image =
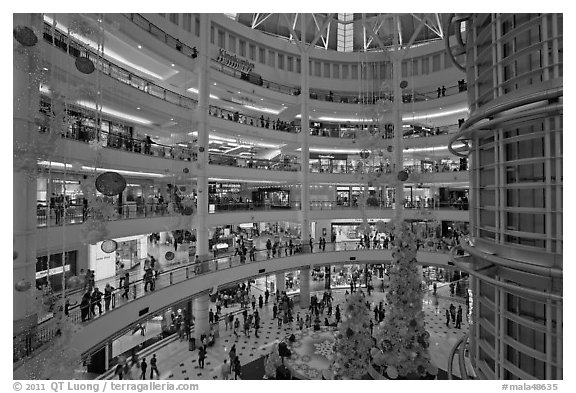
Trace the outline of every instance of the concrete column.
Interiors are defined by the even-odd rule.
[[[300,268],[300,278],[299,276],[300,283],[300,308],[307,309],[310,305],[310,268]]]
[[[394,158],[395,170],[392,176],[396,177],[399,172],[403,170],[403,133],[402,110],[402,91],[400,87],[401,77],[401,68],[402,52],[400,48],[394,51],[390,52],[392,59],[392,79],[394,95],[393,109],[394,129]],[[404,183],[399,181],[395,188],[395,204],[394,219],[399,222],[403,219]],[[395,33],[394,38],[394,44],[396,48],[399,48],[398,41],[398,37]],[[394,16],[394,24],[398,26],[398,16]]]
[[[30,320],[35,320],[34,311],[31,306],[30,291],[35,288],[36,246],[36,180],[28,177],[25,173],[13,171],[13,253],[13,285],[23,279],[31,284],[31,289],[25,292],[18,292],[13,288],[13,320],[17,321],[29,316]],[[34,121],[39,109],[39,79],[30,70],[37,70],[39,66],[39,59],[32,50],[19,50],[23,47],[14,40],[13,95],[13,142],[25,144],[33,142],[37,127]],[[42,35],[42,20],[40,14],[13,14],[14,26],[26,26],[33,29],[39,41],[37,45],[41,45]],[[14,324],[14,334],[18,333],[17,328]],[[51,195],[47,195],[48,201]]]
[[[208,292],[207,292],[193,299],[193,312],[195,324],[194,329],[194,336],[197,342],[197,345],[199,345],[199,341],[202,334],[208,334],[210,329],[208,317],[210,300],[209,299]]]
[[[202,261],[210,257],[208,228],[206,223],[208,211],[208,181],[207,174],[209,138],[208,116],[209,102],[209,47],[210,25],[210,15],[206,13],[200,13],[200,38],[198,68],[199,91],[198,96],[197,118],[198,126],[198,159],[196,167],[197,181],[197,211],[194,229],[196,229],[197,242],[196,243],[196,253]]]
[[[327,265],[329,266],[325,266],[325,274],[324,278],[325,282],[324,289],[329,290],[331,289],[331,266]]]
[[[301,32],[303,39],[301,51],[301,93],[300,97],[301,103],[301,131],[300,135],[301,153],[301,169],[300,173],[301,193],[301,208],[299,214],[299,221],[301,225],[301,237],[304,252],[309,252],[309,213],[310,209],[309,192],[309,92],[309,56],[305,42],[306,32],[306,14],[300,13],[301,27]]]
[[[281,294],[284,290],[285,292],[285,274],[283,273],[280,273],[276,274],[276,288]]]

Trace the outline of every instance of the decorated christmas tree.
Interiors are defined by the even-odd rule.
[[[380,367],[382,374],[390,378],[424,378],[437,373],[437,368],[430,363],[429,346],[429,334],[425,328],[424,313],[422,309],[423,294],[420,287],[421,282],[416,263],[416,245],[414,236],[406,226],[395,227],[392,256],[393,262],[389,272],[390,278],[388,291],[386,298],[388,304],[385,319],[373,330],[377,345],[371,351],[374,364]]]
[[[282,360],[279,354],[278,349],[278,345],[276,343],[272,346],[271,351],[266,360],[265,365],[265,376],[270,379],[276,379],[276,373],[277,367],[282,364]]]
[[[343,311],[344,320],[339,327],[339,333],[335,345],[335,351],[334,368],[339,377],[346,379],[361,379],[367,372],[367,368],[370,363],[370,350],[375,344],[370,332],[370,320],[369,311],[366,306],[364,297],[360,292],[355,292],[348,296]]]

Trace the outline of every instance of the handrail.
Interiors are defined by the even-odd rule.
[[[104,74],[155,97],[188,109],[194,109],[197,103],[194,99],[178,94],[140,77],[133,73],[107,60],[100,56],[92,50],[72,39],[67,40],[65,34],[56,29],[52,30],[50,23],[44,22],[44,40],[52,45],[61,49],[73,57],[77,57],[84,53],[94,64],[96,68]],[[55,32],[54,37],[51,36],[53,30]]]
[[[469,334],[466,334],[461,337],[458,340],[451,350],[448,359],[447,371],[448,379],[451,380],[453,379],[453,363],[457,350],[459,354],[459,366],[461,378],[465,380],[469,379],[466,368],[463,349],[465,345],[469,338]]]
[[[222,270],[229,269],[241,266],[252,258],[249,251],[244,263],[232,257],[221,257],[211,258],[200,263],[188,262],[180,266],[160,272],[155,281],[156,289],[175,284],[196,276]],[[34,334],[23,332],[13,336],[14,346],[14,361],[22,357],[31,355],[36,349],[49,342],[56,336],[57,327],[49,323],[50,317],[38,325],[38,329]],[[111,297],[111,312],[121,307],[126,303],[146,295],[146,286],[143,278],[129,283],[129,287],[114,290]],[[334,251],[329,250],[324,252],[338,252],[354,250],[355,246],[359,247],[358,241],[353,241],[334,243],[327,243]],[[73,322],[81,323],[81,304],[76,304],[69,308],[69,317]],[[292,247],[286,248],[284,244],[281,250],[292,255],[303,252],[305,247],[297,238]],[[272,259],[272,249],[254,250],[254,260]],[[439,252],[446,255],[448,249],[438,250],[434,248],[425,250],[425,252]],[[123,302],[120,296],[123,290],[127,296],[127,300]],[[318,242],[313,242],[317,251]],[[85,310],[91,305],[82,306]],[[92,319],[87,319],[87,324]],[[342,247],[344,245],[343,249],[335,250]]]

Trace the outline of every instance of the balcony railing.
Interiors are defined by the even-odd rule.
[[[125,282],[122,288],[114,289],[109,298],[110,309],[106,312],[104,304],[102,304],[103,313],[113,312],[128,303],[144,296],[151,292],[188,280],[197,276],[213,273],[222,270],[236,268],[244,264],[273,258],[273,249],[248,251],[245,257],[235,256],[217,257],[198,263],[191,261],[184,261],[181,266],[166,270],[147,280],[141,279]],[[48,317],[34,329],[13,336],[13,362],[29,356],[34,356],[34,352],[50,342],[60,334],[53,318]],[[69,309],[68,317],[73,323],[86,324],[96,317],[91,313],[92,302],[81,302],[83,289],[72,289],[66,295],[73,305]],[[332,243],[327,243],[325,251],[320,251],[318,243],[314,243],[313,249],[316,253],[349,251],[360,248],[360,240]],[[420,250],[430,252],[449,253],[452,243],[448,244],[442,239],[436,239],[432,242],[424,241]],[[275,253],[277,258],[296,255],[303,252],[304,247],[299,239],[295,239],[291,246],[283,244],[279,252]],[[53,310],[60,307],[57,296],[51,296],[55,300],[50,306]],[[106,302],[104,296],[101,301]]]

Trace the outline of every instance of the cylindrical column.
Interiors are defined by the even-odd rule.
[[[13,283],[25,280],[31,284],[31,288],[35,288],[36,246],[36,180],[29,178],[24,172],[13,171],[13,234],[14,238]],[[39,109],[39,78],[34,74],[39,66],[39,58],[34,50],[14,50],[13,85],[13,142],[19,145],[33,144],[38,129],[34,121]],[[30,320],[34,320],[30,294],[31,289],[25,292],[18,292],[13,289],[13,321],[29,316]],[[38,39],[42,40],[41,19],[41,14],[14,14],[14,26],[25,26],[33,29]],[[14,40],[14,48],[22,46]]]
[[[281,293],[285,291],[285,274],[283,273],[279,273],[277,274],[276,275],[276,289]]]
[[[301,226],[301,233],[302,247],[304,252],[309,252],[309,212],[310,208],[309,195],[309,186],[308,175],[310,170],[309,165],[309,69],[309,56],[305,41],[306,33],[306,14],[300,13],[302,42],[301,53],[301,93],[300,97],[301,107],[301,131],[300,135],[301,149],[301,168],[300,172],[301,194],[301,206],[299,214],[299,219]]]
[[[209,75],[208,71],[209,59],[210,16],[206,13],[200,13],[200,44],[198,68],[198,74],[199,86],[197,114],[198,129],[197,186],[197,211],[195,224],[196,234],[196,253],[202,261],[209,258],[209,247],[208,230],[206,222],[208,211],[208,181],[207,174],[209,139],[208,114],[209,104]]]
[[[392,60],[392,75],[394,96],[393,107],[394,131],[394,155],[395,171],[394,176],[397,176],[398,172],[403,171],[403,134],[402,111],[402,91],[400,86],[401,78],[401,68],[402,52],[399,46],[397,35],[395,33],[394,40],[396,50],[391,52]],[[402,221],[404,201],[404,186],[403,182],[398,182],[395,188],[395,210],[394,219],[398,222]],[[394,16],[394,24],[398,26],[398,16]]]
[[[202,334],[208,334],[210,329],[208,317],[209,311],[209,302],[210,302],[208,293],[207,292],[193,299],[193,312],[195,324],[194,329],[194,336],[198,344]]]
[[[325,283],[324,287],[326,290],[330,290],[331,288],[331,269],[330,265],[326,266],[325,267],[325,272],[324,279]]]
[[[307,309],[310,305],[310,268],[301,268],[300,271],[299,282],[300,280],[300,307],[303,309]]]

